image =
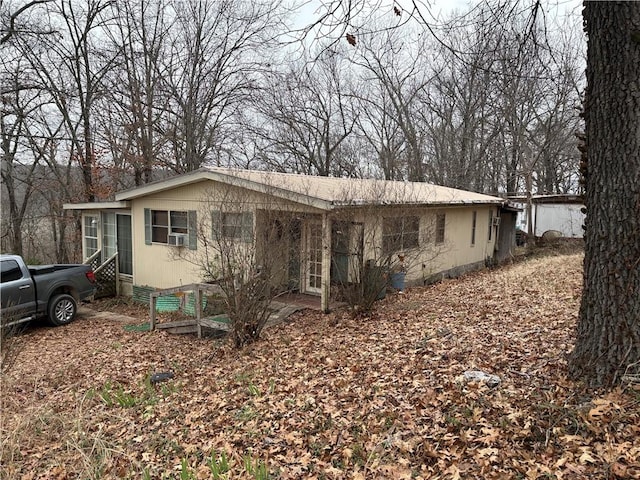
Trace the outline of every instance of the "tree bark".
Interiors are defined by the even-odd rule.
[[[587,158],[585,182],[585,201],[587,208],[585,239],[584,284],[575,348],[570,357],[570,374],[593,387],[609,387],[619,382],[629,365],[632,373],[638,373],[640,354],[640,2],[597,2],[585,1],[583,13],[588,40],[587,65],[587,84],[584,113],[585,117]]]

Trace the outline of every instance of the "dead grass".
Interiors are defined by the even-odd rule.
[[[149,305],[133,301],[131,298],[122,296],[118,297],[97,299],[86,305],[93,310],[103,312],[116,312],[121,315],[123,315],[140,318],[148,317],[149,311]]]
[[[516,259],[525,260],[531,258],[543,258],[547,257],[571,255],[584,253],[584,240],[581,238],[562,238],[544,242],[541,238],[525,247],[517,248]]]
[[[223,469],[222,452],[228,460],[228,478],[271,478],[640,478],[640,391],[631,386],[607,394],[587,391],[566,377],[566,354],[571,350],[581,291],[581,254],[535,258],[490,272],[481,272],[386,298],[369,317],[357,320],[339,312],[326,316],[306,311],[295,315],[290,322],[267,329],[261,342],[239,351],[210,340],[125,330],[122,324],[88,317],[63,328],[33,328],[28,333],[13,369],[2,377],[2,478],[212,478]],[[458,382],[458,377],[467,369],[479,369],[502,377],[498,388]],[[149,374],[169,368],[176,374],[170,382],[150,386]]]

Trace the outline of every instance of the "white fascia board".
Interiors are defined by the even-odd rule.
[[[67,203],[63,204],[63,210],[97,210],[120,209],[129,209],[131,204],[127,201],[116,201],[114,202],[97,202],[75,203]]]
[[[332,207],[331,203],[311,196],[305,195],[282,188],[261,183],[218,172],[204,171],[197,171],[190,174],[186,174],[118,193],[115,198],[120,201],[133,199],[168,190],[182,186],[191,184],[205,180],[209,180],[250,190],[270,195],[323,210],[330,210]]]
[[[494,200],[468,200],[446,201],[420,202],[382,202],[376,203],[360,201],[335,203],[334,206],[338,208],[347,208],[351,207],[356,208],[373,207],[377,206],[382,207],[423,207],[427,208],[440,207],[461,207],[478,205],[495,206],[502,206],[506,203],[499,199]]]

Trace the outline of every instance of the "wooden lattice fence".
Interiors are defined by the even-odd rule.
[[[116,253],[108,259],[101,265],[94,270],[98,286],[95,298],[100,298],[114,296],[118,293],[117,283],[118,279],[118,254]]]

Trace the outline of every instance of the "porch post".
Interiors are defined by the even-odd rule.
[[[116,252],[115,263],[115,276],[116,292],[116,296],[120,296],[120,281],[119,260],[119,254],[120,253]]]
[[[330,287],[331,250],[331,220],[329,217],[328,213],[323,213],[322,220],[322,266],[321,289],[321,308],[324,313],[329,313]]]

